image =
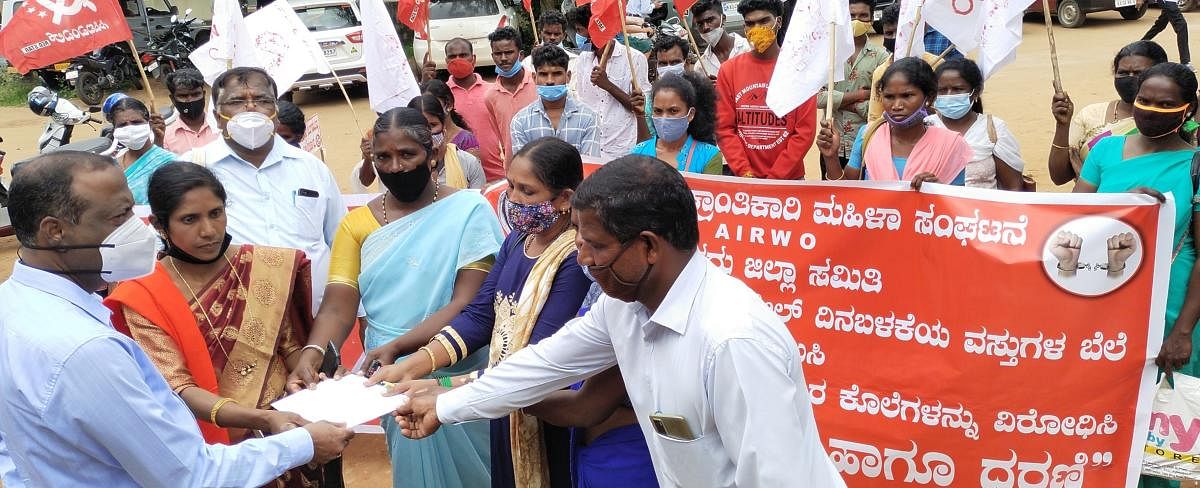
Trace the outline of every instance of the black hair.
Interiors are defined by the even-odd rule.
[[[421,111],[413,108],[403,107],[397,107],[389,110],[380,115],[373,127],[372,132],[373,138],[385,132],[392,130],[400,130],[424,148],[429,158],[433,156],[434,152],[431,129],[427,120]]]
[[[605,164],[580,184],[572,199],[572,207],[577,210],[590,210],[595,212],[606,232],[623,244],[636,238],[642,231],[649,231],[661,237],[680,250],[693,250],[697,245],[699,237],[695,200],[682,175],[673,165],[652,157],[640,155],[627,155]]]
[[[926,102],[932,102],[937,96],[937,79],[932,69],[924,60],[914,57],[906,57],[896,61],[886,69],[874,88],[882,94],[883,89],[894,75],[898,74],[904,76],[908,82],[925,94]]]
[[[880,25],[898,25],[900,10],[900,2],[895,2],[881,10]]]
[[[171,96],[174,96],[177,90],[181,88],[186,89],[204,88],[205,82],[202,74],[199,70],[192,68],[183,68],[171,73],[166,77],[165,84],[166,88]]]
[[[668,90],[673,92],[683,99],[684,103],[695,110],[694,116],[687,130],[688,135],[699,141],[711,144],[715,144],[714,132],[715,128],[715,106],[716,94],[712,83],[706,76],[686,70],[681,76],[669,76],[658,79],[653,85],[651,100],[662,90]]]
[[[874,2],[871,0],[849,0],[849,5],[860,4],[867,5],[870,10],[874,11]]]
[[[443,122],[443,126],[448,118],[441,101],[435,96],[431,94],[422,94],[410,100],[408,107],[419,110],[424,114],[430,115]]]
[[[1151,60],[1153,65],[1157,65],[1168,61],[1168,56],[1166,52],[1160,45],[1155,42],[1147,40],[1140,40],[1129,44],[1120,49],[1114,57],[1112,65],[1113,72],[1115,73],[1121,59],[1131,56],[1139,56],[1147,58]]]
[[[488,35],[489,43],[493,43],[508,40],[513,41],[518,51],[522,51],[523,49],[522,41],[519,33],[513,26],[505,26],[497,29]]]
[[[145,119],[149,122],[150,114],[148,109],[144,103],[133,97],[125,97],[115,102],[106,116],[108,122],[113,123],[115,119],[115,115],[119,112],[132,110],[141,113]]]
[[[534,49],[531,58],[535,71],[540,67],[548,65],[561,67],[565,69],[569,69],[570,59],[566,51],[558,46],[550,45],[543,45]]]
[[[23,247],[38,247],[37,234],[42,221],[47,217],[54,217],[76,225],[90,204],[71,191],[75,176],[80,173],[108,169],[120,170],[111,158],[87,152],[63,150],[41,155],[22,165],[20,171],[15,173],[9,190],[8,213],[17,239]]]
[[[565,32],[567,20],[565,15],[558,10],[548,10],[543,12],[538,21],[539,29],[549,25],[557,25],[562,26]]]
[[[778,0],[741,0],[738,5],[737,10],[743,17],[749,13],[755,11],[766,11],[777,17],[783,18],[783,9],[782,2]]]
[[[455,97],[452,91],[444,81],[436,78],[419,83],[419,88],[423,94],[427,93],[436,97],[445,105],[450,107],[449,114],[452,121],[460,128],[470,131],[471,129],[468,124],[456,110],[456,102]]]
[[[147,193],[151,214],[155,217],[157,225],[163,229],[167,229],[171,215],[177,210],[186,194],[194,189],[207,188],[223,203],[227,200],[226,190],[214,174],[206,167],[186,161],[177,161],[165,165],[154,171],[148,182]]]
[[[660,34],[654,38],[652,53],[664,52],[676,47],[680,49],[685,61],[690,53],[690,47],[688,42],[682,38],[674,35]]]
[[[1197,77],[1190,67],[1181,64],[1170,62],[1164,62],[1155,65],[1143,72],[1139,80],[1139,91],[1142,84],[1150,78],[1161,77],[1169,79],[1177,85],[1182,101],[1189,106],[1184,121],[1192,120],[1197,111],[1197,94],[1198,86]],[[1182,139],[1189,143],[1193,142],[1193,132],[1184,130],[1182,126],[1177,130]]]
[[[570,12],[569,16],[574,26],[587,26],[591,17],[591,2],[583,5],[577,6]]]
[[[452,45],[458,43],[465,44],[468,49],[468,53],[473,54],[473,44],[468,40],[464,38],[460,37],[456,37],[446,42],[443,48],[448,48]]]
[[[577,189],[583,178],[583,169],[581,155],[576,147],[556,137],[546,136],[535,140],[525,145],[514,154],[514,158],[523,157],[532,161],[533,171],[538,180],[552,190],[557,192],[566,189]]]
[[[276,83],[266,71],[260,68],[254,67],[235,67],[220,74],[212,84],[211,96],[214,107],[219,101],[219,96],[221,91],[228,87],[225,85],[233,83],[244,85],[248,84],[252,78],[261,78],[267,81],[271,90],[271,98],[278,99],[278,88]]]
[[[721,0],[699,0],[690,10],[693,18],[698,18],[703,13],[710,11],[714,11],[720,15],[724,15]]]
[[[298,135],[303,135],[306,130],[306,123],[305,116],[301,109],[293,103],[285,100],[279,100],[276,102],[277,108],[277,117],[280,123],[289,128],[293,132]]]
[[[984,79],[981,70],[976,62],[966,57],[958,57],[949,59],[940,64],[936,71],[936,76],[939,80],[945,71],[956,71],[962,79],[970,85],[977,98],[971,109],[979,114],[983,114],[982,98],[982,94],[984,86]]]

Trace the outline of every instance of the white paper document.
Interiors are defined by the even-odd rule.
[[[320,382],[315,389],[306,389],[276,401],[271,405],[278,410],[294,413],[312,422],[325,421],[344,424],[348,427],[355,427],[391,413],[408,401],[407,395],[383,396],[386,389],[383,385],[364,386],[366,378],[355,373],[336,380],[331,379]]]

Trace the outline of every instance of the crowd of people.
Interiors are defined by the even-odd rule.
[[[271,409],[271,402],[339,373],[335,351],[359,324],[366,353],[359,372],[412,400],[383,420],[395,486],[477,487],[844,486],[820,442],[794,341],[785,326],[754,292],[698,255],[696,205],[681,173],[792,180],[805,178],[803,156],[816,144],[824,179],[929,182],[1013,191],[1032,191],[1018,143],[1003,120],[983,110],[984,79],[979,67],[930,30],[923,57],[892,58],[899,4],[882,11],[883,45],[869,42],[874,11],[870,0],[849,0],[855,49],[840,81],[780,118],[765,105],[766,92],[779,55],[785,7],[778,0],[741,0],[746,37],[727,31],[720,0],[702,0],[690,10],[703,50],[682,37],[660,34],[647,43],[593,45],[587,30],[591,5],[542,14],[537,24],[543,43],[531,47],[512,26],[489,35],[495,82],[476,73],[477,53],[465,38],[445,42],[446,77],[428,60],[420,72],[420,96],[381,114],[362,139],[361,160],[346,177],[356,192],[379,194],[348,212],[335,176],[321,158],[300,148],[305,118],[263,69],[238,67],[224,72],[208,87],[197,70],[178,70],[165,83],[179,119],[169,124],[135,98],[114,94],[102,108],[114,129],[115,151],[101,155],[64,151],[40,156],[16,172],[8,202],[21,257],[0,293],[0,321],[0,478],[6,486],[339,486],[339,457],[353,435],[351,429]],[[1047,163],[1053,181],[1081,192],[1137,192],[1195,202],[1197,77],[1152,41],[1136,41],[1119,51],[1111,64],[1118,98],[1076,110],[1067,93],[1054,94],[1050,111],[1057,125]],[[1196,204],[1177,206],[1165,342],[1156,360],[1160,368],[1198,375],[1193,329],[1200,318],[1200,268],[1195,267]],[[508,184],[496,211],[477,190],[500,180]],[[135,204],[150,206],[148,225],[133,214]],[[585,180],[584,160],[604,165]],[[576,32],[573,47],[565,41],[569,21]]]

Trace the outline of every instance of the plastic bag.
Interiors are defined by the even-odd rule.
[[[1173,375],[1174,389],[1164,379],[1160,384],[1154,400],[1142,469],[1142,474],[1177,480],[1200,480],[1200,379],[1176,373]]]

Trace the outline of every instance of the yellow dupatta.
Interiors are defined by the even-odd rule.
[[[576,232],[573,228],[561,233],[536,261],[523,286],[515,317],[503,324],[497,324],[493,333],[493,343],[499,337],[506,336],[511,342],[509,348],[491,347],[489,354],[489,367],[497,364],[510,354],[527,346],[534,327],[543,307],[548,299],[560,265],[575,249]],[[550,484],[544,444],[541,439],[539,420],[518,410],[510,414],[510,445],[516,486],[527,488],[548,488]]]
[[[446,143],[445,155],[443,161],[447,185],[459,189],[468,189],[469,185],[457,154],[458,147],[452,143]]]

